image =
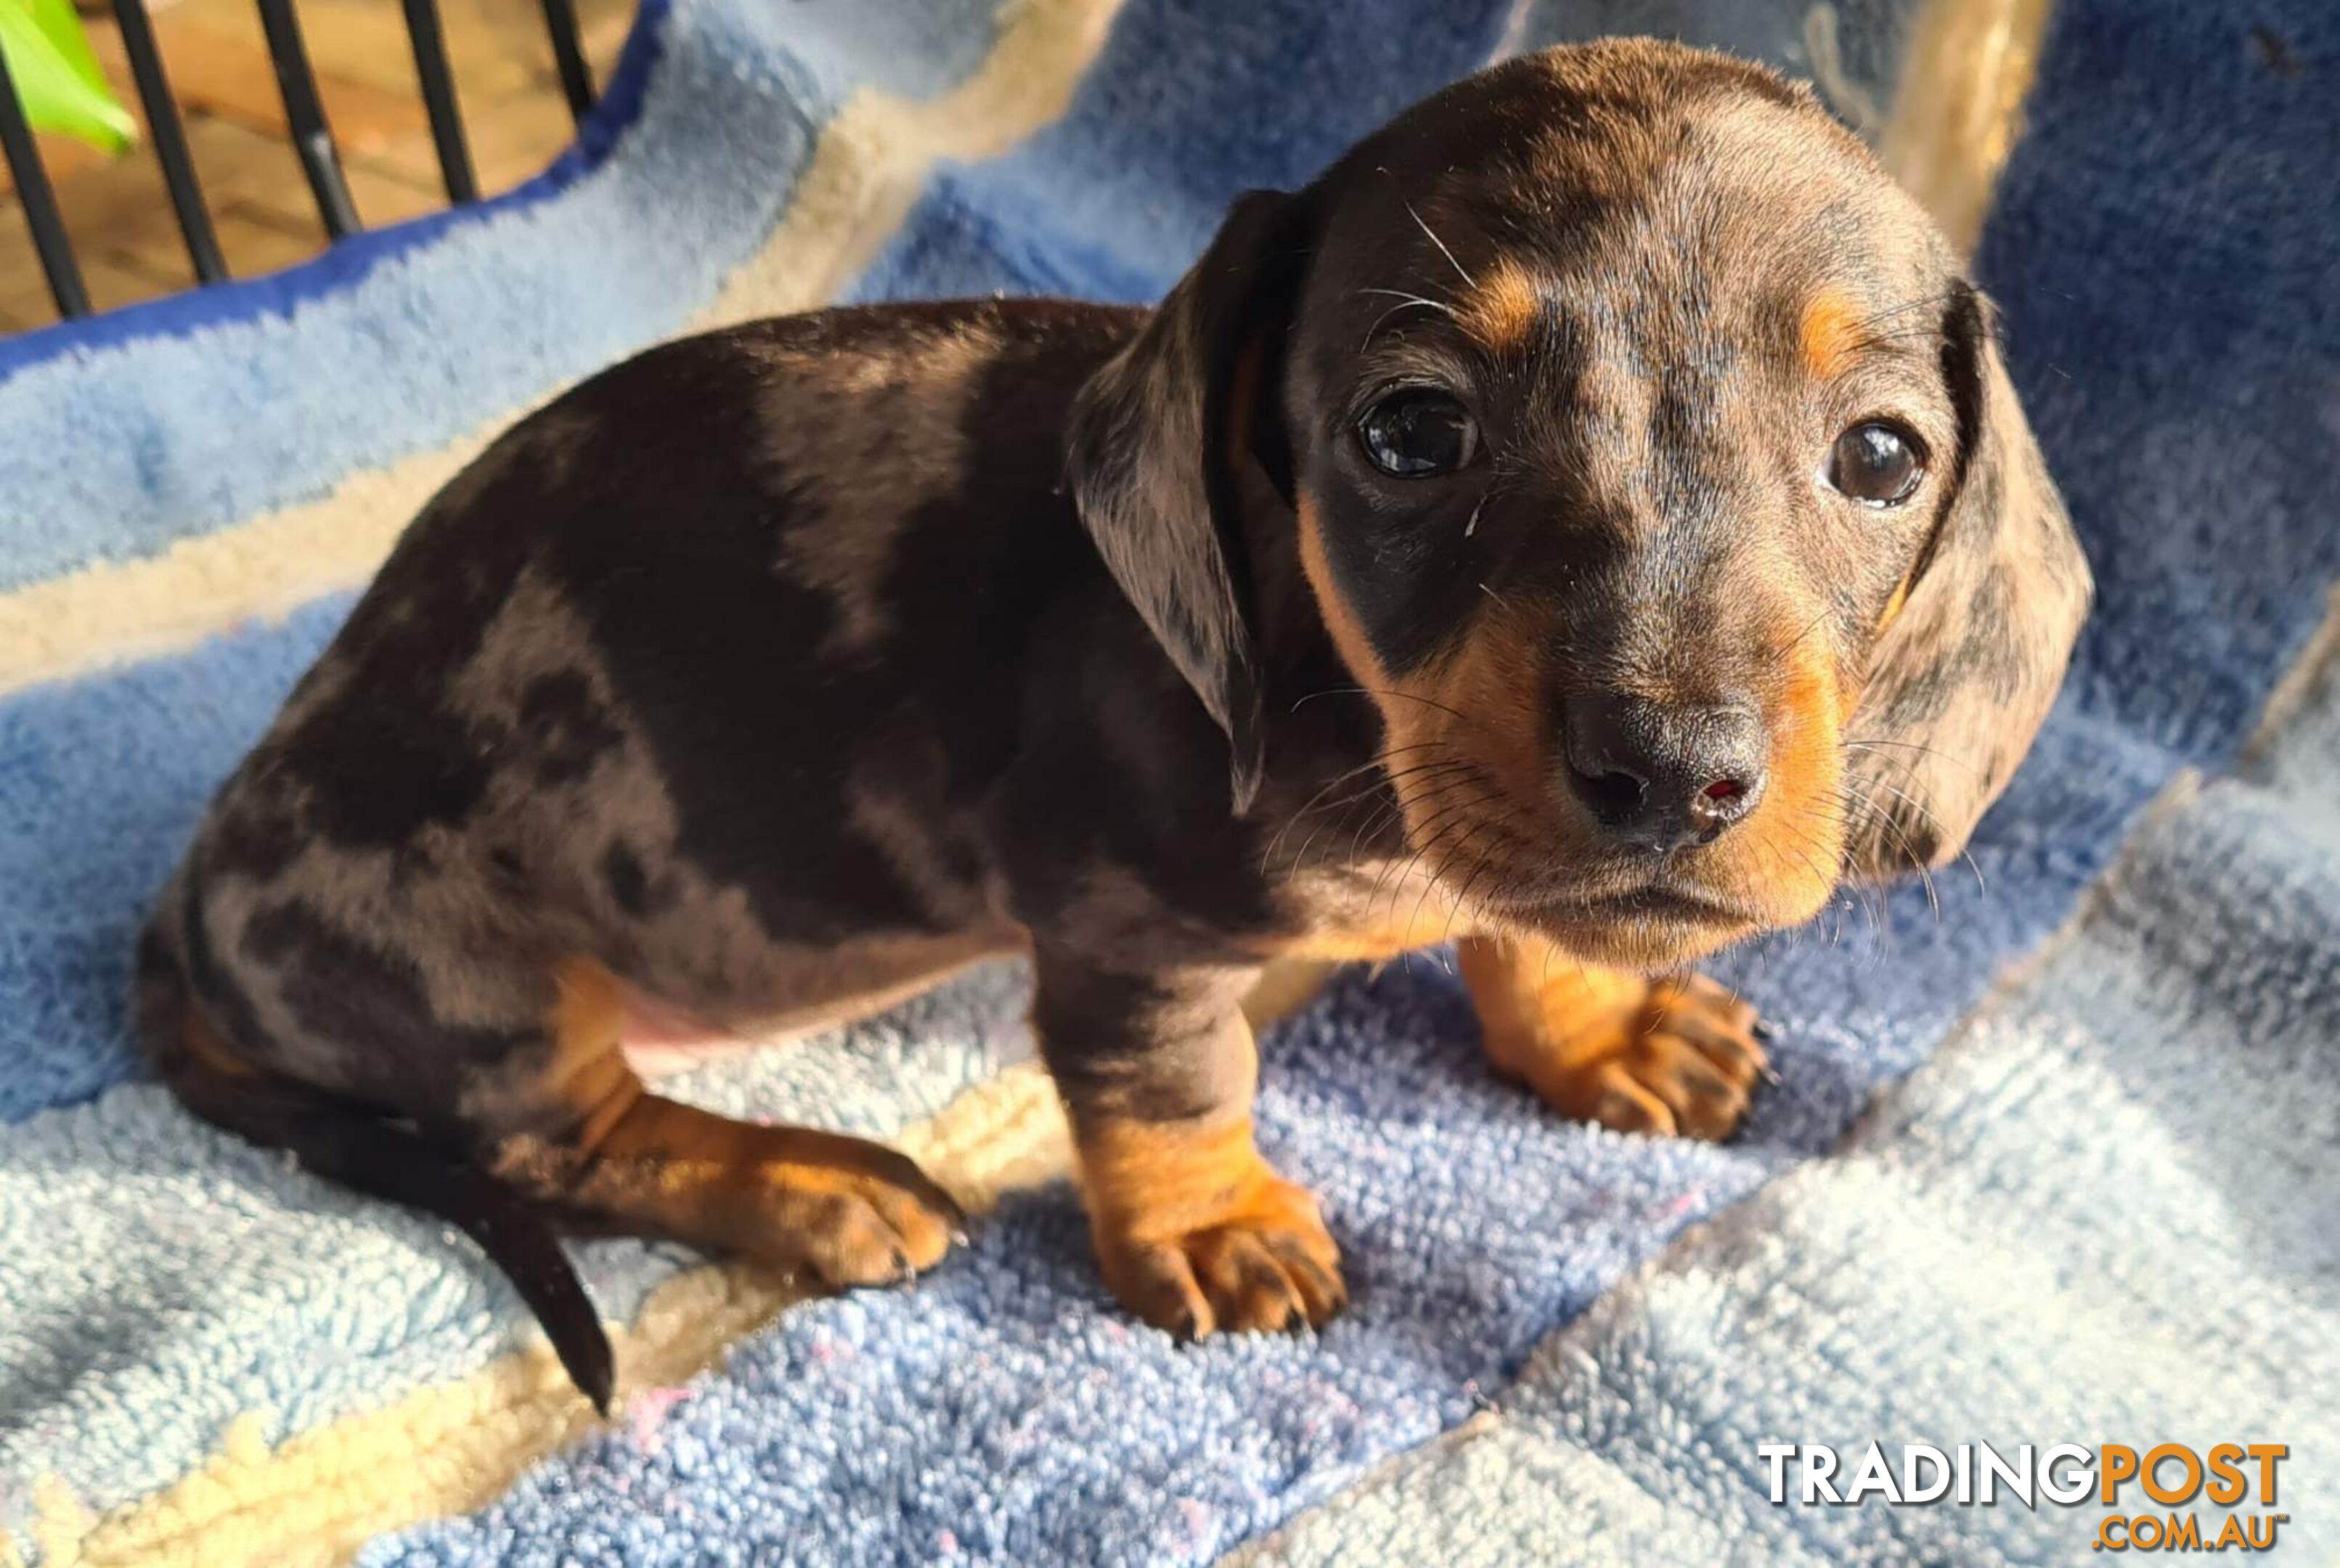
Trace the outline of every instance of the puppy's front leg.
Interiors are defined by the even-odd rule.
[[[1128,1307],[1156,1326],[1195,1337],[1217,1329],[1264,1330],[1324,1324],[1346,1304],[1337,1250],[1308,1191],[1280,1177],[1254,1148],[1250,1114],[1258,1069],[1253,1037],[1241,1007],[1256,972],[1239,968],[1198,968],[1145,974],[1115,973],[1041,953],[1033,1019],[1044,1057],[1068,1110],[1096,1245],[1106,1283]]]
[[[1474,937],[1459,944],[1460,967],[1482,1021],[1486,1051],[1498,1068],[1528,1083],[1544,1101],[1566,1114],[1622,1130],[1720,1141],[1734,1130],[1745,1115],[1753,1083],[1766,1066],[1755,1010],[1722,987],[1694,974],[1652,978],[1582,963],[1547,944],[1519,938]]]

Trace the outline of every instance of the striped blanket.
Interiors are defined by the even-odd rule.
[[[1774,1503],[1766,1446],[2151,1444],[2283,1444],[2280,1476],[2278,1561],[2330,1562],[2340,1537],[2340,638],[2323,630],[2340,555],[2340,17],[2325,0],[649,0],[605,100],[572,151],[509,197],[353,241],[295,270],[0,342],[0,1563],[1396,1563],[2087,1562],[2108,1516],[2190,1512],[2215,1535],[2222,1504]],[[618,1419],[593,1423],[505,1285],[445,1226],[338,1192],[191,1121],[141,1074],[124,1023],[131,933],[210,790],[257,733],[418,503],[513,418],[603,362],[687,329],[838,300],[1016,290],[1146,300],[1178,273],[1239,188],[1295,183],[1401,105],[1502,54],[1609,30],[1670,31],[1797,68],[1953,206],[1978,190],[1907,138],[1961,47],[1985,62],[1986,109],[2037,74],[1978,251],[2028,407],[2090,552],[2103,598],[2060,707],[1962,870],[1732,956],[1730,975],[1780,1021],[1779,1082],[1730,1146],[1680,1146],[1562,1124],[1487,1074],[1466,1003],[1436,958],[1346,977],[1264,1042],[1263,1144],[1320,1193],[1353,1261],[1353,1312],[1320,1336],[1175,1345],[1114,1311],[1093,1276],[1054,1101],[1027,1058],[1022,974],[983,969],[868,1026],[695,1069],[679,1091],[718,1107],[895,1138],[989,1212],[976,1245],[913,1290],[817,1301],[677,1247],[612,1241],[576,1248],[626,1370]],[[1997,169],[2005,116],[1980,115],[1963,167]]]

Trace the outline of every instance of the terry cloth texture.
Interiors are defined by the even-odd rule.
[[[1837,1156],[1807,1164],[1684,1242],[1545,1344],[1491,1413],[1296,1523],[1243,1565],[1409,1564],[2014,1563],[2086,1561],[2107,1515],[2193,1516],[2206,1542],[2223,1535],[2227,1517],[2287,1513],[2274,1560],[2328,1564],[2340,1554],[2340,1233],[2328,1217],[2340,1184],[2340,990],[2332,984],[2340,941],[2340,662],[2330,663],[2305,710],[2242,777],[2178,788],[2139,833],[2041,974],[1992,1003],[1935,1058],[1882,1100]],[[1804,1507],[1798,1465],[1783,1466],[1790,1503],[1775,1506],[1760,1445],[1786,1442],[1834,1447],[1840,1490],[1872,1441],[1899,1474],[1902,1444],[1989,1444],[2007,1459],[2055,1445],[2285,1443],[2276,1501],[2236,1506],[2159,1507],[2130,1482],[2121,1503]]]
[[[2001,1145],[1955,1107],[2118,1091],[2059,1016],[2135,1018],[2117,1045],[2176,1063],[2202,1105],[2244,1104],[2279,1031],[2329,1017],[2333,977],[2265,956],[2330,938],[2310,898],[2256,907],[2246,856],[2163,857],[2205,943],[2225,910],[2256,908],[2262,968],[2289,1007],[2236,1012],[2248,1050],[2218,1052],[2210,991],[2171,1017],[2086,938],[1842,1156],[1854,1117],[1951,1034],[2001,968],[2034,953],[2115,856],[2142,807],[2184,769],[2223,769],[2314,631],[2340,560],[2340,215],[2310,196],[2340,164],[2340,23],[2319,0],[2266,0],[2247,19],[2175,0],[2066,0],[1978,265],[2007,313],[2015,372],[2097,568],[2104,598],[2065,700],[1961,871],[1858,908],[1736,958],[1730,970],[1782,1025],[1780,1086],[1730,1148],[1656,1144],[1559,1123],[1486,1073],[1465,1002],[1434,958],[1347,979],[1265,1043],[1263,1141],[1322,1194],[1351,1257],[1355,1311],[1320,1337],[1176,1346],[1115,1314],[1095,1282],[1072,1193],[1027,1180],[1062,1159],[1044,1085],[1020,1067],[1020,977],[992,970],[845,1037],[703,1068],[689,1091],[728,1107],[899,1136],[991,1215],[975,1245],[916,1290],[808,1304],[668,1247],[580,1247],[629,1377],[626,1419],[590,1431],[504,1285],[442,1228],[335,1193],[193,1126],[138,1075],[122,1017],[130,933],[212,786],[260,728],[412,506],[507,418],[620,351],[691,325],[821,299],[997,289],[1145,299],[1166,285],[1239,188],[1295,182],[1395,108],[1506,49],[1635,21],[1644,7],[1490,0],[1023,0],[1001,9],[945,0],[679,0],[651,4],[592,134],[550,176],[511,197],[287,274],[0,344],[0,1560],[436,1563],[1209,1562],[1448,1435],[1492,1403],[1612,1500],[1680,1432],[1571,1428],[1601,1379],[1667,1394],[1721,1376],[1785,1423],[1875,1420],[1889,1442],[1900,1330],[1832,1355],[1827,1390],[1766,1380],[1798,1340],[1736,1295],[1788,1274],[1845,1286],[1793,1310],[1863,1324],[1859,1252],[1808,1212],[1810,1183],[1906,1183],[1909,1209],[1855,1208],[1889,1296],[1917,1237],[1990,1234],[1991,1175],[1893,1149],[1945,1118],[1997,1169],[2126,1171],[2150,1109],[2010,1118]],[[2223,1272],[2169,1270],[2173,1325],[2246,1301],[2256,1331],[2206,1335],[2194,1368],[2136,1382],[2142,1414],[2192,1421],[2333,1303],[2311,1154],[2287,1193],[2247,1171]],[[1836,102],[1889,94],[1899,8],[1847,5],[1823,29],[1787,2],[1685,19],[1790,62],[1820,37]],[[2238,1145],[2172,1117],[2164,1147],[2202,1134],[2166,1186],[2127,1184],[2093,1236],[2109,1280],[2130,1281]],[[1703,1541],[1763,1543],[1742,1495],[1754,1457],[1717,1450],[1700,1484],[1616,1505]],[[2250,1147],[2306,1150],[2332,1138],[2327,1095],[2265,1096]],[[1682,1268],[1716,1282],[1715,1328],[1630,1336]],[[1726,1215],[1722,1262],[1666,1267],[1569,1325],[1688,1226]],[[1901,1521],[1863,1512],[1807,1527],[1805,1549],[1855,1563]],[[2081,1279],[2034,1280],[2004,1240],[2015,1277],[2071,1292],[2077,1336],[2131,1325]],[[1959,1308],[1955,1354],[1988,1361],[1987,1298]],[[2067,1414],[2087,1414],[2093,1367],[2073,1345]],[[1989,1427],[1989,1366],[1976,1365],[1974,1422]],[[1368,1507],[1352,1496],[1293,1538]]]

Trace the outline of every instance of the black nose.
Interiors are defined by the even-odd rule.
[[[1711,840],[1751,811],[1764,789],[1766,742],[1761,719],[1751,703],[1672,707],[1638,698],[1594,695],[1566,700],[1562,718],[1570,786],[1611,838],[1655,850]]]

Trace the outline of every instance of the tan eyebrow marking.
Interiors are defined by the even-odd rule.
[[[1507,258],[1498,263],[1462,300],[1456,317],[1466,332],[1484,346],[1497,351],[1523,344],[1541,310],[1541,298],[1531,274],[1519,263]]]
[[[1816,295],[1805,307],[1799,329],[1799,346],[1804,365],[1816,378],[1829,379],[1848,367],[1861,343],[1863,320],[1847,296],[1830,290]]]

